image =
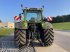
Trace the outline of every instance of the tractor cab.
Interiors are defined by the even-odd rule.
[[[26,8],[23,10],[24,16],[24,20],[30,21],[33,20],[36,22],[41,22],[42,18],[43,20],[42,15],[42,10],[43,12],[42,8]]]

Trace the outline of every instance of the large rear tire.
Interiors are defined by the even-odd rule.
[[[48,46],[52,45],[54,38],[54,34],[53,29],[49,28],[50,29],[44,29],[43,31],[43,35],[42,33],[41,39],[44,44],[44,46]]]
[[[22,29],[19,29],[15,28],[14,35],[15,42],[18,47],[20,48],[26,44],[26,30]]]

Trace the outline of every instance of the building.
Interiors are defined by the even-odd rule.
[[[2,23],[0,21],[0,29],[2,27]]]
[[[1,21],[0,26],[0,28],[7,28],[7,23],[2,23]]]
[[[12,22],[8,22],[8,28],[14,28],[14,23]]]
[[[0,24],[0,28],[14,28],[14,23],[12,22],[1,22]]]

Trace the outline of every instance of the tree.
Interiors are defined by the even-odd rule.
[[[70,22],[70,13],[69,15],[65,15],[53,17],[53,19],[52,23],[56,23],[63,22]]]
[[[2,22],[0,19],[0,24]]]

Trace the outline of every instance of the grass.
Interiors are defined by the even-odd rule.
[[[70,30],[70,22],[64,22],[60,23],[53,23],[53,26],[55,30]]]
[[[57,30],[70,30],[70,22],[63,22],[61,23],[54,23],[52,24],[54,29]],[[15,31],[13,30],[15,29],[9,28],[0,28],[0,37],[4,36],[8,36]]]
[[[0,37],[5,36],[9,36],[12,32],[13,34],[14,29],[10,28],[0,28]]]

